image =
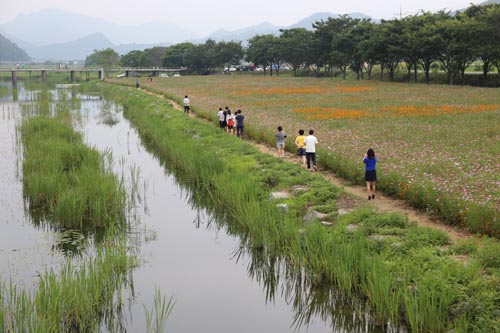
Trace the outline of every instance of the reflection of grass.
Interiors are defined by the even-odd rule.
[[[490,89],[452,86],[379,83],[367,81],[342,81],[326,79],[240,76],[183,77],[178,80],[157,81],[143,84],[145,88],[173,98],[179,102],[187,92],[192,96],[193,109],[203,117],[214,120],[218,107],[227,105],[235,109],[241,108],[247,118],[247,134],[253,138],[274,145],[274,132],[277,125],[283,126],[289,137],[288,150],[294,151],[293,138],[298,129],[314,128],[319,139],[318,158],[320,163],[353,182],[362,183],[362,164],[359,159],[370,146],[379,154],[379,188],[387,193],[405,200],[416,207],[431,211],[448,223],[489,235],[500,235],[500,196],[497,192],[500,164],[494,162],[500,152],[498,143],[500,103],[498,97],[498,89]]]
[[[392,324],[407,323],[414,331],[431,331],[442,332],[448,329],[464,330],[467,326],[495,327],[496,316],[494,298],[500,294],[491,283],[481,287],[485,277],[478,260],[474,259],[467,266],[448,256],[442,250],[449,240],[443,232],[417,227],[398,215],[379,215],[368,209],[361,209],[341,217],[331,212],[326,217],[337,225],[327,230],[317,223],[304,224],[302,219],[310,207],[325,212],[335,208],[336,201],[341,191],[316,175],[309,173],[297,166],[260,153],[253,147],[203,122],[188,118],[182,112],[174,111],[166,101],[145,95],[135,90],[106,86],[106,93],[124,106],[124,113],[137,127],[143,140],[192,190],[192,202],[209,206],[228,232],[240,236],[243,246],[263,256],[264,275],[272,273],[280,259],[306,274],[295,281],[299,285],[304,278],[312,285],[335,285],[346,295],[360,295],[367,299],[378,322],[390,319]],[[290,190],[296,184],[305,189],[296,193],[290,198],[278,202],[288,203],[289,208],[285,213],[268,200],[270,191]],[[264,276],[267,296],[272,299],[276,291],[276,277]],[[473,299],[489,310],[478,313],[475,308],[467,308],[468,299]],[[450,314],[456,308],[461,308],[463,319],[458,320]],[[358,231],[347,232],[349,225],[358,225]],[[499,279],[496,272],[493,279]]]

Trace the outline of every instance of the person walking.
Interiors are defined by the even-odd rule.
[[[220,107],[218,111],[217,116],[219,121],[219,125],[221,129],[224,129],[224,118],[225,118],[223,109]]]
[[[241,110],[239,108],[236,113],[237,114],[235,118],[237,122],[236,133],[237,131],[237,137],[244,139],[244,121],[245,117],[243,115]]]
[[[368,200],[375,199],[376,183],[377,176],[376,173],[376,164],[379,160],[376,158],[374,150],[371,147],[364,156],[363,161],[365,165],[365,178],[368,195]]]
[[[139,81],[137,78],[135,81],[136,88],[138,89],[139,87]]]
[[[314,135],[314,130],[310,129],[312,130],[309,130],[309,134],[304,140],[304,142],[306,146],[306,158],[307,170],[311,169],[311,163],[312,161],[313,170],[317,172],[316,159],[316,145],[318,144],[318,140],[317,139]]]
[[[282,126],[278,126],[277,128],[278,132],[275,134],[276,140],[276,144],[278,156],[279,158],[283,158],[284,157],[285,139],[287,137],[284,131],[283,130]]]
[[[297,157],[298,155],[301,162],[303,167],[307,166],[306,165],[306,147],[304,141],[306,137],[304,135],[304,130],[300,129],[298,133],[300,134],[295,138],[295,144],[297,147]]]
[[[227,129],[228,133],[233,134],[234,134],[234,128],[235,124],[234,117],[235,117],[231,112],[231,110],[228,110],[227,117],[226,115],[227,121]]]
[[[190,100],[187,95],[186,95],[183,100],[184,106],[184,111],[187,115],[189,113],[190,109]]]

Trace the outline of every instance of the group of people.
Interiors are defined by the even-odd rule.
[[[317,171],[316,154],[316,148],[318,141],[313,129],[308,130],[309,135],[305,137],[305,131],[300,128],[294,142],[297,148],[297,153],[303,166],[310,170]],[[228,133],[237,135],[237,137],[244,138],[244,117],[240,109],[233,113],[226,105],[225,109],[219,108],[217,115],[219,121],[219,125],[221,129]],[[378,161],[372,148],[370,148],[364,156],[362,161],[365,165],[365,178],[369,201],[375,199],[376,183],[377,178],[376,171],[376,164]],[[287,136],[283,130],[282,126],[278,126],[275,136],[276,140],[276,145],[278,157],[283,158],[285,149],[285,140]],[[190,101],[187,94],[184,99],[184,112],[189,113],[190,109],[189,107]]]
[[[313,129],[309,129],[309,135],[305,136],[304,130],[300,128],[294,142],[297,148],[297,155],[301,161],[302,165],[309,170],[317,171],[316,158],[316,146],[319,145]],[[363,158],[363,162],[365,165],[365,178],[368,195],[368,200],[372,200],[375,199],[376,184],[377,177],[376,172],[376,164],[378,160],[373,149],[369,148]],[[285,140],[287,136],[283,130],[282,126],[278,126],[275,136],[276,140],[276,145],[278,157],[283,158],[284,156],[285,144]]]
[[[245,118],[240,109],[239,109],[233,113],[227,106],[223,110],[221,106],[217,112],[217,116],[219,120],[219,125],[221,129],[228,133],[237,135],[237,137],[244,139],[244,120]]]

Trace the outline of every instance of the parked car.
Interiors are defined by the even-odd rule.
[[[163,78],[168,78],[168,74],[164,73],[162,73],[158,75],[160,76],[158,77]]]

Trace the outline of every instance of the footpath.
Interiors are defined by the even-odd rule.
[[[448,234],[452,243],[471,237],[473,235],[467,232],[442,223],[437,219],[432,217],[430,213],[413,208],[409,204],[402,200],[387,196],[377,191],[375,200],[366,200],[366,187],[351,184],[347,181],[337,176],[329,170],[324,170],[318,169],[318,173],[337,187],[341,188],[355,199],[351,202],[352,208],[363,205],[369,205],[375,208],[376,211],[382,213],[397,213],[407,217],[410,222],[415,222],[420,226],[427,227],[439,230]],[[276,148],[261,144],[251,140],[245,139],[246,142],[255,146],[263,153],[275,156],[277,156]],[[295,154],[285,151],[284,161],[300,164],[302,163]],[[173,100],[168,99],[169,103],[177,110],[184,112],[184,108]],[[166,99],[163,96],[141,88],[142,92]],[[200,119],[208,122],[208,120],[197,116],[194,112],[190,112],[189,117]],[[227,135],[233,135],[228,133]]]

